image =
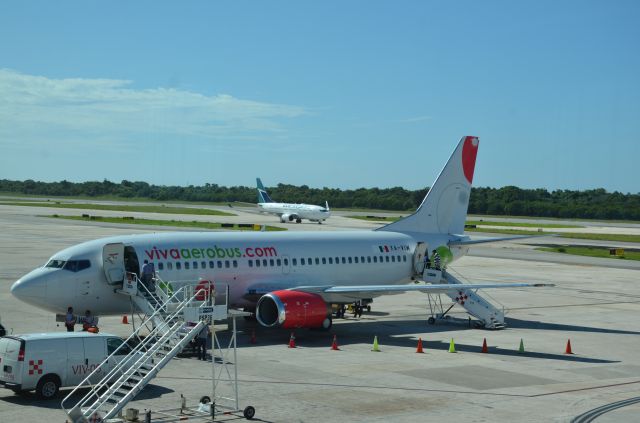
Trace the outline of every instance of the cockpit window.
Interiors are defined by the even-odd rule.
[[[89,260],[70,260],[66,261],[56,260],[51,260],[45,267],[62,268],[73,272],[77,272],[89,268],[91,265]]]
[[[51,259],[45,266],[45,267],[50,268],[63,268],[66,262],[62,260]]]
[[[90,261],[88,260],[69,260],[66,264],[64,268],[64,269],[76,272],[86,269],[90,267]]]

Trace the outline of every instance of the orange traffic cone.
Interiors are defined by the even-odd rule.
[[[565,354],[573,354],[572,351],[570,340],[568,340],[566,346]]]
[[[255,329],[252,329],[252,331],[250,341],[251,344],[255,344],[257,343]]]
[[[295,341],[295,336],[293,332],[292,332],[290,336],[290,338],[288,348],[296,348]]]
[[[128,324],[128,317],[127,315],[123,315],[122,322],[122,324]]]
[[[423,349],[423,345],[422,340],[420,337],[418,340],[416,353],[424,353]]]
[[[481,352],[484,353],[488,353],[488,349],[487,345],[486,338],[484,338]]]
[[[338,336],[334,335],[332,344],[331,349],[332,350],[340,350],[337,343],[337,337]]]

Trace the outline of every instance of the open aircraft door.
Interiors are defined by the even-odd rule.
[[[124,243],[112,243],[104,246],[103,251],[103,267],[108,283],[112,285],[121,284],[124,280],[125,275],[124,254]]]
[[[424,261],[425,254],[428,254],[428,247],[426,243],[422,242],[418,242],[414,251],[413,259],[413,263],[414,271],[415,275],[422,275],[425,265],[425,259]]]

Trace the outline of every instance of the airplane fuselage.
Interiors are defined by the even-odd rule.
[[[260,211],[267,213],[275,214],[282,217],[282,221],[288,221],[300,219],[306,219],[312,221],[323,221],[330,217],[331,213],[329,210],[323,207],[314,205],[304,204],[282,203],[271,202],[269,203],[258,203],[258,207]]]
[[[12,288],[12,293],[26,302],[55,313],[64,313],[69,305],[78,310],[90,309],[96,314],[119,314],[131,311],[131,305],[127,297],[115,291],[120,287],[113,283],[105,270],[109,259],[105,254],[105,245],[121,245],[126,262],[126,270],[138,273],[144,260],[151,262],[161,278],[177,286],[183,281],[193,281],[201,278],[213,281],[219,293],[228,285],[230,292],[230,304],[235,307],[253,307],[261,295],[275,290],[304,286],[352,285],[357,282],[373,285],[408,284],[414,274],[414,251],[418,242],[425,242],[432,248],[444,246],[451,254],[450,261],[466,253],[462,248],[446,248],[449,236],[439,234],[428,236],[421,234],[419,238],[400,233],[375,231],[348,232],[307,232],[291,233],[255,232],[227,233],[214,232],[198,233],[160,233],[104,238],[80,244],[56,253],[45,266],[34,270],[16,282]],[[89,266],[80,270],[68,263],[88,262]]]

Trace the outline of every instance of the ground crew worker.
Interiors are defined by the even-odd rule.
[[[149,261],[145,259],[142,268],[142,275],[141,280],[145,288],[151,292],[155,291],[152,286],[152,281],[155,271],[153,263],[149,263]]]
[[[436,270],[441,270],[441,260],[439,255],[437,251],[435,249],[432,251],[432,255],[431,260]]]
[[[428,269],[431,267],[431,263],[428,255],[428,251],[427,251],[424,256],[424,264],[423,271],[424,269]]]
[[[87,331],[91,328],[96,326],[96,322],[95,317],[91,314],[90,310],[86,310],[84,320],[83,327],[83,331]]]
[[[206,354],[208,338],[210,333],[209,325],[205,325],[198,334],[196,338],[196,352],[199,360],[206,360]]]
[[[68,309],[67,313],[65,317],[65,326],[67,330],[67,332],[74,332],[74,328],[76,323],[76,318],[74,314],[73,309],[72,307],[68,307]]]

